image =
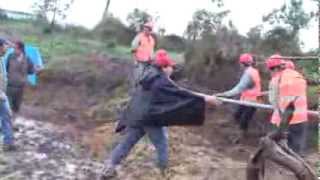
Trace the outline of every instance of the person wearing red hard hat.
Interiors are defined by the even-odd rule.
[[[116,176],[116,166],[118,166],[122,160],[124,160],[130,151],[141,138],[147,135],[152,143],[155,147],[157,155],[157,165],[163,175],[165,175],[169,158],[168,149],[168,137],[165,130],[165,126],[202,125],[205,117],[205,104],[214,105],[218,104],[216,97],[200,93],[194,92],[178,87],[170,78],[176,63],[172,60],[166,51],[162,49],[156,52],[154,62],[152,65],[152,69],[139,83],[139,87],[130,101],[129,101],[127,110],[124,114],[122,121],[123,125],[126,126],[125,136],[117,146],[112,150],[110,159],[105,162],[105,166],[101,174],[100,180],[105,180]]]
[[[134,86],[138,85],[136,83],[141,76],[144,72],[146,66],[151,63],[151,62],[153,55],[156,42],[155,36],[152,34],[153,26],[154,26],[153,22],[149,21],[150,22],[146,22],[143,26],[142,32],[138,33],[131,43],[131,47],[133,55],[135,67],[133,76],[134,80]]]
[[[173,68],[176,64],[169,56],[167,52],[165,50],[161,49],[162,50],[158,50],[155,56],[155,65],[160,66],[158,67],[162,68],[163,72],[166,72],[166,74],[170,76],[172,74],[173,70]],[[171,72],[167,72],[169,70],[167,70],[168,66],[170,70],[169,71]]]
[[[302,156],[305,150],[307,133],[307,101],[306,94],[307,84],[305,79],[303,75],[293,69],[288,68],[286,61],[282,59],[281,55],[277,54],[273,55],[266,60],[266,67],[270,70],[272,78],[269,83],[269,100],[272,105],[277,108],[273,113],[271,120],[271,123],[276,126],[280,126],[281,120],[280,112],[279,111],[283,112],[289,104],[291,102],[294,100],[295,111],[289,121],[288,136],[288,143],[289,147]]]
[[[261,94],[261,81],[260,77],[259,72],[254,66],[254,61],[253,57],[250,53],[247,53],[240,55],[239,60],[240,65],[245,68],[244,72],[239,82],[235,87],[228,91],[221,93],[215,95],[225,97],[233,97],[239,95],[241,100],[246,101],[256,102]],[[241,137],[237,137],[236,142],[241,138],[245,138],[247,135],[249,123],[251,120],[257,108],[246,106],[240,105],[238,109],[234,115],[235,120],[239,122],[240,128],[242,132]]]
[[[285,63],[286,68],[293,69],[294,71],[295,67],[295,65],[291,60],[287,60],[283,63]]]

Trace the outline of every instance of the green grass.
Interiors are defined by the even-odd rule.
[[[43,33],[44,29],[49,26],[42,23],[32,22],[33,21],[18,20],[3,20],[0,25],[0,30],[9,32],[12,31],[15,33],[8,33],[8,36],[16,36],[20,38],[25,42],[33,45],[39,47],[42,55],[46,63],[60,59],[60,58],[77,55],[84,55],[92,53],[100,53],[107,54],[110,56],[120,58],[127,59],[131,58],[130,47],[117,44],[113,39],[101,39],[95,34],[89,31],[82,28],[72,27],[67,27],[66,30],[59,30],[51,34],[47,34]],[[170,52],[172,58],[178,61],[180,57],[178,53]]]
[[[87,39],[74,37],[68,34],[61,34],[57,35],[48,35],[40,38],[31,35],[23,37],[25,42],[39,47],[41,52],[45,59],[49,61],[52,59],[57,59],[54,57],[65,57],[73,55],[83,55],[88,54],[94,52],[103,52],[112,56],[119,57],[124,57],[128,58],[130,54],[128,53],[130,52],[129,47],[121,46],[117,46],[110,48],[107,47],[107,43],[98,41],[93,39]]]
[[[116,44],[112,47],[108,47],[108,43],[113,40],[101,40],[93,34],[86,36],[81,36],[74,32],[75,30],[58,31],[51,34],[43,34],[42,32],[45,27],[43,24],[37,24],[33,22],[24,21],[8,20],[4,20],[0,25],[0,29],[7,32],[7,36],[17,36],[22,39],[26,43],[31,44],[40,48],[41,53],[47,63],[52,60],[56,60],[62,57],[67,57],[73,55],[83,55],[93,53],[91,52],[103,53],[120,58],[130,58],[130,48],[125,46],[120,46]],[[12,31],[15,33],[8,33]]]

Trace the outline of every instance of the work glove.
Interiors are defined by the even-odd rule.
[[[217,105],[218,106],[222,104],[222,102],[215,97],[217,96],[205,96],[205,99],[206,103],[210,104],[211,105]]]

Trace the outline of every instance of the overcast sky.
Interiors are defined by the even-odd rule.
[[[194,11],[204,8],[210,10],[215,10],[210,0],[111,0],[110,8],[109,10],[114,16],[119,17],[122,21],[126,23],[126,18],[128,13],[133,11],[134,8],[138,8],[146,11],[153,15],[159,15],[161,19],[156,23],[157,27],[163,27],[166,29],[166,33],[174,33],[180,35],[182,35],[188,23],[191,19]],[[231,10],[231,12],[227,18],[231,19],[241,34],[246,34],[250,28],[262,23],[262,16],[272,11],[272,9],[281,7],[283,3],[290,0],[224,0],[225,8]],[[100,20],[105,6],[106,0],[75,0],[66,20],[67,23],[70,23],[84,26],[88,28],[93,28]],[[315,20],[310,24],[310,28],[301,32],[301,38],[305,44],[304,50],[318,47],[317,24]],[[35,0],[0,0],[0,8],[23,11],[32,12],[32,8],[31,7]],[[304,6],[307,11],[316,10],[317,8],[315,3],[310,0],[304,0]]]

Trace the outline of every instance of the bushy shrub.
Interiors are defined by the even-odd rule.
[[[229,31],[225,28],[220,28],[215,35],[208,35],[199,41],[195,41],[189,42],[188,48],[185,55],[186,67],[186,75],[193,81],[214,89],[218,90],[225,89],[229,88],[236,83],[238,75],[241,73],[237,61],[239,54],[243,52],[244,46],[242,39],[245,38],[241,36],[235,31]]]
[[[222,27],[214,34],[205,36],[199,40],[189,41],[187,50],[185,54],[186,68],[186,75],[193,81],[215,89],[227,89],[235,85],[242,72],[239,68],[238,61],[240,54],[250,52],[256,55],[257,65],[263,79],[263,87],[267,88],[268,81],[270,77],[264,65],[265,58],[275,53],[279,53],[288,56],[303,56],[299,44],[299,40],[295,38],[289,30],[283,28],[277,27],[262,35],[259,28],[254,29],[247,34],[247,37],[239,35],[237,30],[224,27]],[[300,67],[302,67],[307,76],[312,78],[319,77],[317,72],[318,62],[314,61],[306,61],[296,64]],[[222,77],[224,81],[220,81]]]
[[[0,18],[1,20],[5,20],[9,18],[8,17],[4,11],[0,9]]]
[[[162,48],[168,50],[178,52],[183,52],[186,48],[186,40],[179,36],[175,35],[169,35],[167,36],[166,36],[159,38],[158,44],[158,48]]]
[[[130,29],[123,24],[122,23],[119,19],[113,17],[109,17],[102,22],[95,28],[95,32],[99,34],[102,38],[107,40],[114,39],[116,40],[116,42],[122,45],[129,45],[136,34],[136,32]]]

